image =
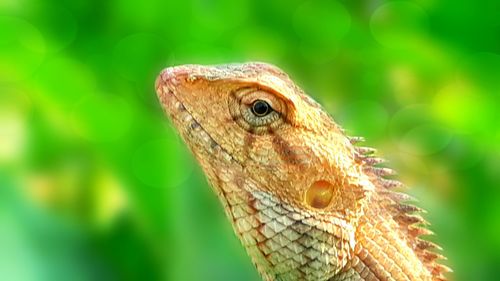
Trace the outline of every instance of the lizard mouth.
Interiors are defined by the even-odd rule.
[[[209,154],[213,157],[208,157],[208,159],[215,158],[221,161],[240,165],[240,163],[225,149],[219,145],[193,116],[176,94],[176,86],[180,83],[177,78],[179,74],[175,71],[175,67],[164,69],[157,79],[155,85],[156,91],[161,104],[164,110],[169,116],[173,124],[177,129],[181,136],[198,159],[204,159],[207,157],[198,157],[202,154]]]

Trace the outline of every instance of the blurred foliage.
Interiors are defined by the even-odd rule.
[[[409,192],[419,198],[437,236],[430,238],[442,245],[458,280],[497,280],[500,275],[500,80],[500,5],[498,1],[417,0],[413,1],[301,1],[295,0],[151,1],[69,1],[1,0],[0,10],[0,279],[25,281],[38,280],[259,280],[257,275],[198,167],[165,118],[156,99],[153,87],[156,74],[166,66],[187,63],[204,64],[259,60],[276,64],[287,71],[343,125],[351,135],[364,135],[399,171],[403,180],[413,187]]]

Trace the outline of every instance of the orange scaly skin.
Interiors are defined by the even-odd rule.
[[[445,280],[443,273],[450,270],[435,261],[444,257],[434,252],[437,246],[418,237],[431,233],[421,226],[426,223],[418,214],[419,208],[403,203],[409,196],[390,190],[401,186],[400,182],[383,178],[394,173],[389,168],[376,167],[382,160],[371,156],[372,149],[353,146],[361,138],[349,138],[325,111],[299,88],[284,72],[274,66],[262,63],[248,63],[214,66],[187,65],[167,68],[158,77],[156,85],[159,100],[175,126],[199,162],[225,210],[236,232],[264,280]]]

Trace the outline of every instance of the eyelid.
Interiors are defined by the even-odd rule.
[[[243,96],[241,100],[244,104],[252,104],[257,100],[261,100],[265,101],[269,104],[271,105],[275,102],[273,102],[273,98],[267,96],[270,95],[265,92],[259,91],[254,91]]]

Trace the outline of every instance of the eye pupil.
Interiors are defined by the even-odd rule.
[[[254,102],[252,106],[252,112],[257,116],[261,117],[266,115],[270,113],[271,112],[271,108],[269,104],[267,102],[260,100],[258,100]]]

